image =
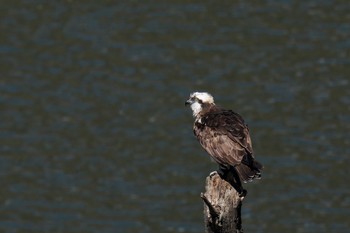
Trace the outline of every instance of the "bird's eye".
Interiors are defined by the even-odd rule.
[[[190,99],[192,102],[196,102],[201,104],[204,102],[198,98],[194,96],[195,97],[191,97]]]

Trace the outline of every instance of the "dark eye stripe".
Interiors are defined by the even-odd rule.
[[[192,97],[189,99],[195,102],[199,102],[197,103],[203,104],[203,101],[200,99],[196,97]]]

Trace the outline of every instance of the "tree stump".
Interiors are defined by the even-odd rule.
[[[201,193],[201,197],[204,202],[204,217],[206,232],[209,233],[239,233],[243,232],[242,226],[241,215],[241,210],[242,202],[243,198],[239,196],[238,192],[232,186],[229,182],[230,176],[228,181],[221,178],[217,172],[212,172],[206,179],[205,194]]]

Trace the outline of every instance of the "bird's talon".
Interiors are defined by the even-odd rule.
[[[216,171],[214,171],[210,173],[209,176],[211,178],[217,174],[219,173]]]
[[[247,194],[247,190],[243,189],[239,194],[239,197],[243,199]]]

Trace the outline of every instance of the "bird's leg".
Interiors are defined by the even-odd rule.
[[[227,174],[230,170],[230,166],[226,165],[224,165],[220,164],[219,166],[219,170],[217,172],[221,178],[222,179],[226,180],[227,176]]]
[[[221,164],[219,165],[219,169],[217,172],[221,178],[221,179],[225,180],[229,183],[230,183],[232,187],[236,190],[241,198],[243,198],[247,195],[247,191],[244,189],[243,188],[239,175],[236,170],[235,167],[227,165],[223,165]]]
[[[231,167],[230,171],[233,176],[234,181],[229,183],[235,188],[235,189],[239,194],[240,197],[244,198],[247,194],[247,190],[244,189],[241,182],[239,175],[235,168],[236,167]]]

